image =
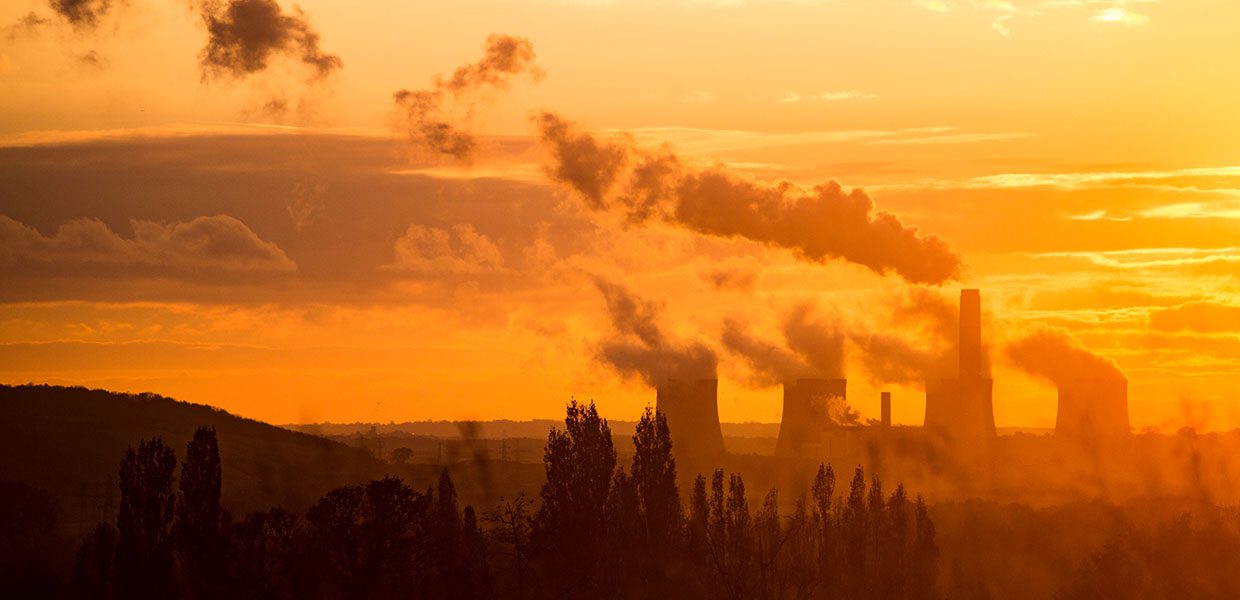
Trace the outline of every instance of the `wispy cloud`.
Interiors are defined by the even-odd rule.
[[[807,95],[804,96],[796,92],[789,90],[785,90],[782,95],[777,101],[781,103],[790,103],[804,101],[820,101],[833,102],[876,98],[878,94],[856,90],[825,91],[820,93]]]

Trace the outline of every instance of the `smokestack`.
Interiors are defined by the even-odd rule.
[[[1130,433],[1127,397],[1127,379],[1120,377],[1098,377],[1094,378],[1080,378],[1062,382],[1058,390],[1058,408],[1055,435],[1085,443],[1097,443]]]
[[[784,384],[782,420],[776,450],[776,456],[804,456],[815,444],[819,444],[824,436],[835,423],[835,419],[830,411],[832,399],[844,400],[846,396],[846,379],[798,379]]]
[[[964,380],[976,380],[982,378],[982,354],[980,304],[980,291],[976,289],[962,289],[960,296],[959,319],[959,379]]]
[[[980,292],[976,289],[961,290],[959,316],[959,376],[955,379],[946,379],[926,382],[926,399],[925,427],[936,431],[950,439],[959,440],[987,438],[996,436],[993,412],[993,380],[983,378],[980,307]]]
[[[892,424],[891,413],[891,393],[886,391],[881,392],[881,425],[885,428],[890,428]]]
[[[678,457],[717,457],[725,454],[717,405],[718,379],[698,379],[686,380],[668,379],[656,389],[656,412],[665,416],[672,438],[673,450]]]

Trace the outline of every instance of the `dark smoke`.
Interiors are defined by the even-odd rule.
[[[320,38],[300,8],[294,7],[291,13],[285,13],[275,0],[208,0],[200,6],[201,14],[209,35],[208,41],[200,56],[200,64],[205,77],[229,77],[238,78],[265,70],[272,59],[281,56],[293,57],[311,69],[313,79],[323,78],[343,66],[340,58],[322,51],[319,46]]]
[[[765,341],[751,334],[747,325],[741,319],[729,318],[724,321],[722,335],[723,346],[730,352],[744,359],[751,373],[750,384],[759,387],[766,387],[780,384],[791,379],[811,376],[813,369],[801,356],[787,349]]]
[[[48,19],[44,18],[33,12],[30,12],[19,18],[11,25],[4,28],[4,36],[7,41],[12,41],[23,37],[36,35],[40,29],[49,23]]]
[[[87,29],[95,27],[100,19],[110,11],[112,4],[112,0],[49,0],[50,7],[64,20],[76,28]]]
[[[476,140],[467,127],[472,117],[475,93],[488,89],[505,90],[512,79],[523,74],[536,81],[541,79],[544,73],[534,65],[535,56],[532,44],[524,38],[492,33],[486,40],[484,57],[480,61],[459,67],[448,77],[437,76],[429,89],[419,90],[402,89],[392,95],[399,109],[409,138],[419,147],[460,160],[469,159],[476,146]]]
[[[654,302],[642,299],[622,285],[598,279],[595,284],[605,298],[613,330],[596,348],[598,358],[625,377],[638,377],[653,388],[670,378],[685,380],[716,377],[717,358],[713,349],[699,342],[671,340],[665,333],[660,323],[660,307]]]
[[[533,118],[554,159],[550,175],[578,191],[592,209],[621,211],[632,223],[658,219],[704,234],[725,238],[740,237],[791,250],[801,259],[817,262],[838,258],[868,267],[878,274],[895,273],[912,283],[940,284],[958,278],[962,267],[959,257],[938,236],[921,234],[917,228],[904,225],[895,215],[875,208],[873,201],[862,190],[844,191],[835,181],[807,190],[788,182],[769,184],[755,181],[721,166],[698,168],[687,165],[667,149],[652,155],[627,141],[601,140],[552,113],[540,113]]]
[[[850,339],[860,351],[862,364],[872,380],[877,383],[907,385],[921,384],[930,379],[948,377],[944,354],[909,343],[906,339],[900,336],[873,332],[855,332],[850,335]]]
[[[816,312],[810,304],[799,304],[785,315],[782,325],[783,333],[789,348],[803,357],[808,364],[817,372],[817,376],[828,378],[843,378],[845,370],[844,366],[845,356],[844,344],[845,338],[842,327],[836,320],[826,320]]]
[[[1089,351],[1077,340],[1066,332],[1052,329],[1043,329],[1034,332],[1008,345],[1005,354],[1014,365],[1027,373],[1044,379],[1059,387],[1075,381],[1092,379],[1121,380],[1127,378],[1113,360]]]

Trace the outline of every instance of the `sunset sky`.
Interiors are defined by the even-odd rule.
[[[850,404],[877,418],[879,390],[893,391],[896,423],[922,423],[927,356],[950,355],[949,315],[961,288],[981,288],[998,426],[1054,426],[1057,370],[1085,369],[1091,353],[1127,375],[1133,428],[1240,428],[1240,3],[1221,0],[818,0],[339,2],[88,0],[85,13],[59,14],[42,1],[7,0],[0,7],[0,380],[156,392],[276,423],[557,417],[569,398],[594,399],[611,419],[634,419],[654,398],[649,371],[617,358],[617,350],[717,357],[723,421],[778,421],[782,367],[827,376],[813,339],[791,335],[794,321],[841,340]],[[623,174],[609,193],[593,198],[580,187],[606,170],[566,152],[589,142]],[[1005,350],[1012,342],[1041,334],[1073,350],[1031,366]],[[633,183],[654,176],[659,211],[637,218]],[[456,155],[435,150],[427,131],[458,133],[474,143]],[[517,44],[515,64],[487,62],[504,40]],[[863,207],[856,227],[833,208],[846,199]],[[857,188],[898,221],[870,212]]]

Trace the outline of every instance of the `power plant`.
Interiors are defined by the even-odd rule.
[[[958,334],[958,376],[927,381],[923,431],[966,452],[978,448],[977,443],[996,437],[993,403],[993,380],[988,376],[982,340],[980,291],[966,288],[960,292]],[[783,383],[783,412],[774,454],[789,457],[830,456],[832,449],[845,449],[874,435],[893,435],[891,393],[883,390],[880,397],[880,418],[875,427],[867,428],[842,423],[846,406],[846,379],[800,378]],[[1077,379],[1059,383],[1056,437],[1081,442],[1112,439],[1129,433],[1127,380],[1121,375]],[[685,458],[709,458],[722,456],[725,450],[717,403],[718,379],[668,380],[657,387],[656,410],[667,419],[676,455]],[[905,428],[902,435],[915,435],[916,428]]]
[[[717,403],[718,379],[702,379],[684,380],[668,379],[656,389],[656,412],[664,416],[670,430],[673,447],[678,456],[695,458],[723,456],[724,447]]]
[[[975,289],[961,290],[958,345],[959,353],[959,369],[958,378],[927,382],[926,393],[925,428],[949,439],[960,440],[985,438],[996,436],[992,402],[993,380],[984,376],[982,354],[980,292]]]
[[[1058,406],[1055,436],[1086,443],[1106,440],[1128,434],[1130,430],[1127,401],[1127,380],[1122,377],[1105,377],[1107,378],[1077,379],[1062,383],[1058,390]]]
[[[776,450],[776,456],[805,455],[810,446],[820,444],[829,430],[836,422],[830,412],[831,400],[838,400],[837,405],[843,405],[846,398],[846,379],[799,379],[783,383],[783,410]]]

